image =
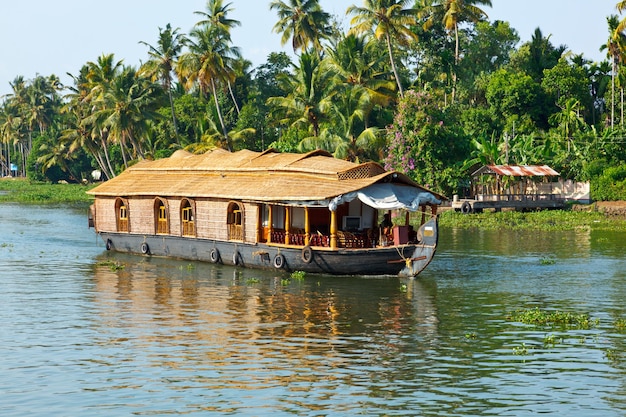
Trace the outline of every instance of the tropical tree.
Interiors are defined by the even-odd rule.
[[[286,96],[272,97],[268,98],[268,104],[282,112],[284,116],[282,122],[292,125],[309,126],[313,137],[320,136],[320,124],[328,118],[328,112],[332,104],[331,83],[332,73],[323,69],[318,55],[314,53],[301,53],[299,62],[299,66],[294,69],[294,75],[282,77],[285,91],[290,91]]]
[[[319,0],[273,0],[270,4],[270,10],[276,10],[279,19],[273,29],[275,33],[282,33],[281,41],[281,45],[285,45],[291,37],[292,48],[294,52],[307,50],[309,44],[320,54],[322,50],[321,40],[329,38],[332,34],[332,30],[330,24],[330,15],[324,11],[319,4]]]
[[[433,12],[427,22],[427,26],[432,24],[432,20],[439,16],[441,18],[445,28],[454,35],[455,43],[455,63],[458,64],[460,58],[459,37],[459,24],[463,22],[471,22],[476,23],[488,17],[483,10],[477,6],[481,5],[492,7],[491,0],[437,0],[428,8]]]
[[[326,61],[328,66],[335,74],[337,83],[355,87],[359,86],[365,88],[369,97],[370,105],[388,106],[394,99],[394,93],[395,83],[386,77],[384,62],[384,56],[380,51],[378,42],[373,38],[363,35],[348,34],[333,46],[327,49]]]
[[[129,166],[125,151],[130,147],[132,159],[145,158],[142,143],[149,131],[149,124],[160,117],[157,111],[161,104],[160,99],[163,97],[155,84],[148,79],[140,76],[133,67],[124,67],[120,73],[111,80],[110,87],[99,97],[97,110],[87,117],[84,121],[103,127],[108,132],[108,139],[120,145],[125,167]]]
[[[623,30],[619,30],[621,25],[618,19],[617,15],[612,15],[606,18],[609,30],[609,37],[606,44],[602,45],[601,50],[606,50],[612,66],[611,71],[611,127],[614,127],[615,95],[616,77],[618,73],[618,68],[620,64],[624,63],[626,50],[626,35]]]
[[[411,2],[408,0],[364,0],[364,7],[358,7],[354,5],[348,7],[346,14],[354,15],[351,21],[351,26],[350,33],[360,34],[373,32],[376,38],[384,40],[386,45],[390,63],[398,88],[399,95],[402,97],[404,93],[394,57],[393,46],[394,41],[401,45],[406,45],[412,40],[417,42],[417,36],[415,32],[411,30],[411,26],[416,24],[418,10],[414,8],[405,8]]]
[[[233,61],[240,56],[238,48],[231,46],[230,32],[224,29],[223,23],[227,21],[232,25],[232,21],[225,18],[225,13],[229,11],[228,5],[222,7],[221,0],[208,0],[208,19],[198,22],[191,31],[188,45],[189,51],[181,56],[176,67],[176,73],[188,91],[195,85],[205,96],[209,91],[213,95],[216,112],[223,136],[229,150],[232,150],[232,145],[228,139],[228,131],[219,102],[218,91],[221,84],[227,84],[234,79]],[[211,18],[216,11],[220,17]]]
[[[148,53],[150,58],[146,63],[142,65],[141,72],[145,71],[153,81],[159,80],[162,84],[163,88],[167,93],[169,100],[172,121],[174,129],[175,135],[178,136],[178,129],[172,91],[173,72],[177,59],[182,51],[186,41],[186,37],[178,32],[179,28],[173,30],[169,22],[164,29],[159,28],[159,36],[156,47],[144,42],[139,43],[146,45],[149,49]]]

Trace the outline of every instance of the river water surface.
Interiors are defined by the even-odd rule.
[[[438,254],[432,264],[417,279],[307,276],[302,280],[278,273],[108,253],[92,230],[88,229],[85,210],[0,204],[0,416],[97,416],[164,415],[325,416],[357,415],[398,416],[626,416],[626,239],[623,234],[600,232],[521,233],[442,230]],[[533,311],[536,307],[542,312],[567,312],[590,315],[591,326],[530,325],[516,321],[515,311]]]

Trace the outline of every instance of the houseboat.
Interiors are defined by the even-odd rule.
[[[438,236],[437,208],[444,197],[417,184],[404,174],[385,170],[380,164],[369,162],[359,164],[337,159],[325,151],[313,151],[305,154],[281,153],[272,149],[262,152],[243,150],[237,152],[215,149],[199,156],[180,149],[168,158],[140,162],[88,192],[96,198],[90,209],[89,222],[105,243],[106,249],[152,256],[162,256],[248,267],[340,275],[387,275],[416,276],[430,263],[436,251]]]

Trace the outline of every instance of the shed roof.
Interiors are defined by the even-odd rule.
[[[257,152],[246,150],[231,152],[220,149],[215,149],[199,156],[180,149],[170,157],[153,161],[143,161],[129,168],[116,177],[92,189],[89,194],[97,196],[154,196],[218,198],[270,202],[323,201],[358,190],[378,182],[392,182],[404,184],[428,191],[405,175],[394,171],[385,171],[381,165],[371,162],[358,164],[334,158],[326,151],[315,151],[304,154],[282,153],[272,150]],[[446,198],[434,193],[439,199]]]
[[[485,175],[493,175],[508,176],[521,177],[544,176],[557,176],[560,174],[547,165],[487,165],[482,167],[473,173],[472,176]]]

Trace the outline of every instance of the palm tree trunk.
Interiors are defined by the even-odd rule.
[[[240,114],[240,109],[233,92],[232,87],[230,81],[228,81],[228,87],[231,98],[234,104],[238,115]]]
[[[221,126],[223,136],[226,141],[228,150],[232,152],[232,149],[224,121],[219,104],[215,82],[213,78],[211,78],[211,87],[215,103],[219,121]]]
[[[171,87],[168,87],[168,94],[172,119],[174,130],[175,136],[177,140],[178,143],[180,143],[178,131],[177,122],[173,100],[173,96],[171,91]]]
[[[389,57],[390,58],[390,62],[394,76],[396,79],[397,84],[400,97],[403,98],[403,91],[394,60],[392,48],[390,35],[387,32],[386,36],[386,39]]]

